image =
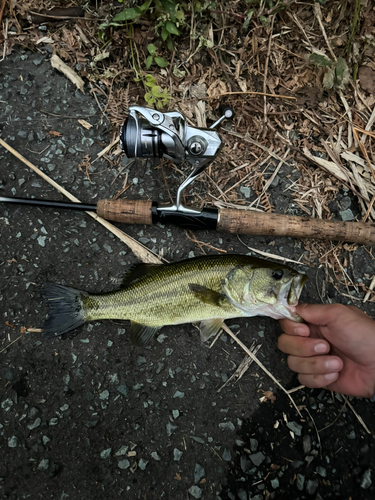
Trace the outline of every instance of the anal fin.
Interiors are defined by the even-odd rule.
[[[145,346],[154,336],[159,329],[159,327],[155,327],[146,325],[131,321],[131,329],[130,336],[133,343],[138,346]]]
[[[200,326],[200,331],[201,341],[204,342],[208,340],[209,338],[218,333],[218,331],[222,328],[223,320],[220,318],[216,318],[212,319],[206,320],[201,321]]]

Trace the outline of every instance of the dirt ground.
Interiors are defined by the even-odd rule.
[[[39,291],[46,280],[96,292],[114,289],[128,267],[138,261],[129,248],[84,213],[0,204],[0,417],[0,497],[6,499],[94,499],[115,498],[138,499],[301,499],[374,499],[375,445],[374,402],[352,399],[351,404],[369,429],[369,434],[342,397],[323,390],[300,389],[292,395],[304,418],[300,418],[286,396],[258,367],[251,366],[242,379],[219,390],[241,362],[245,353],[224,333],[212,348],[202,344],[195,326],[165,327],[147,348],[136,348],[130,343],[127,323],[105,321],[88,325],[59,339],[45,340],[37,333],[21,333],[23,328],[40,327],[46,314]],[[169,201],[162,170],[138,161],[120,172],[101,158],[91,166],[90,181],[78,167],[88,154],[91,160],[110,142],[109,125],[104,120],[92,93],[81,94],[66,78],[51,68],[48,51],[32,53],[18,46],[0,65],[1,138],[82,201],[95,204],[100,198],[113,197],[121,188],[127,171],[132,184],[125,194],[130,198],[148,198]],[[298,380],[287,368],[284,355],[277,350],[278,323],[266,317],[227,322],[246,345],[262,345],[257,357],[287,389],[298,386]],[[5,149],[0,150],[0,195],[63,200],[61,195]],[[130,226],[121,229],[170,261],[201,255],[201,249],[179,228]],[[241,237],[206,232],[194,234],[199,240],[232,253],[250,253],[246,245],[296,260],[308,253],[300,243],[289,238]],[[374,316],[374,303],[352,300],[330,285],[321,297],[323,275],[318,261],[298,267],[310,277],[301,299],[308,302],[328,301],[354,303]],[[286,186],[300,175],[284,164],[270,193],[277,212],[296,210]],[[357,282],[375,274],[375,264],[362,246],[351,252],[350,274]],[[181,178],[177,171],[166,168],[169,187],[173,194]],[[345,190],[340,190],[335,202],[345,199],[357,216],[357,204]],[[259,402],[264,391],[272,391],[276,401]],[[94,126],[88,131],[77,122],[82,117]],[[209,253],[218,253],[213,248],[203,247]],[[354,296],[363,299],[361,290]]]

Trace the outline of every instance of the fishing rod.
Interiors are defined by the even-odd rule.
[[[96,205],[9,197],[0,197],[0,202],[89,211],[95,212],[104,219],[129,224],[172,224],[189,229],[208,229],[237,234],[266,235],[343,241],[371,245],[375,243],[375,224],[371,223],[333,221],[240,209],[185,207],[181,201],[182,193],[215,158],[222,145],[221,136],[213,129],[225,119],[231,119],[235,113],[228,105],[219,107],[222,115],[208,130],[188,125],[184,116],[178,112],[163,112],[139,106],[131,106],[129,110],[129,114],[120,132],[120,144],[128,158],[166,158],[178,164],[185,161],[195,168],[178,188],[175,203],[171,205],[160,205],[155,201],[146,200],[106,199],[100,200]]]

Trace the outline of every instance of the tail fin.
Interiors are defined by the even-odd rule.
[[[73,288],[68,287],[51,283],[46,283],[42,289],[42,296],[49,309],[49,314],[43,326],[42,331],[43,337],[50,338],[57,336],[72,330],[82,325],[85,321],[83,311],[83,307],[81,295],[86,293],[81,292]]]

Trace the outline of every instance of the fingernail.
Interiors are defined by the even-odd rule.
[[[314,350],[316,353],[321,354],[326,353],[328,350],[328,348],[326,344],[322,343],[319,343],[315,345]]]
[[[302,327],[295,327],[294,329],[294,333],[297,335],[305,335],[309,332],[306,332],[306,329]]]
[[[325,364],[327,369],[332,370],[338,370],[340,367],[340,362],[336,359],[329,359],[331,360],[327,360]]]
[[[331,382],[337,379],[339,375],[336,371],[335,373],[333,373],[325,374],[325,377],[327,381]]]

